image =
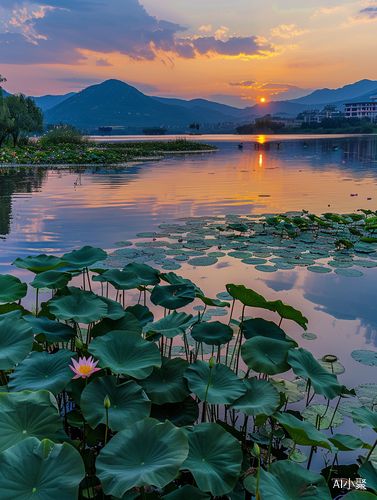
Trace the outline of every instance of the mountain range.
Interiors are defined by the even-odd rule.
[[[313,109],[321,110],[325,105],[332,104],[342,111],[344,102],[368,101],[371,95],[377,94],[377,81],[365,79],[338,89],[319,89],[301,98],[284,101],[270,101],[242,109],[203,99],[186,100],[175,98],[148,96],[126,83],[112,79],[99,84],[90,86],[80,92],[61,95],[47,95],[33,98],[38,106],[44,111],[44,122],[49,123],[68,123],[87,130],[93,130],[102,126],[122,126],[129,129],[140,129],[144,127],[163,126],[182,132],[188,129],[190,123],[200,123],[208,128],[220,124],[250,123],[256,118],[267,114],[284,117],[295,117],[304,110]],[[3,90],[4,97],[10,94]],[[228,125],[230,129],[236,125]]]

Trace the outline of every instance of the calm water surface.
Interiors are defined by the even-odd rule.
[[[275,213],[305,209],[318,214],[330,211],[341,213],[353,212],[360,208],[377,209],[377,137],[343,137],[275,136],[271,137],[235,136],[201,136],[191,138],[219,146],[218,152],[195,155],[167,155],[166,159],[116,169],[104,168],[59,169],[43,168],[0,171],[0,272],[16,274],[23,280],[30,280],[29,273],[9,266],[16,257],[46,253],[60,254],[87,245],[113,250],[116,241],[134,239],[137,232],[154,230],[160,223],[184,216]],[[318,275],[300,267],[290,271],[279,270],[270,276],[227,256],[212,267],[196,268],[184,263],[177,273],[198,283],[206,294],[214,297],[229,282],[243,284],[256,290],[270,300],[280,299],[303,311],[309,320],[309,332],[317,334],[318,340],[310,341],[301,338],[302,329],[286,319],[281,326],[317,357],[335,353],[347,369],[338,379],[349,387],[368,381],[375,382],[377,368],[360,365],[349,356],[353,349],[375,349],[377,345],[376,269],[362,269],[364,275],[356,279],[333,274]],[[273,313],[262,314],[265,318],[275,320]],[[242,141],[243,151],[236,147]],[[134,136],[120,139],[135,140]]]

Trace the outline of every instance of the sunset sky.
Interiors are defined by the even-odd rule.
[[[375,53],[377,38],[377,0],[346,2],[342,0],[263,0],[139,0],[43,0],[36,3],[0,0],[0,73],[9,80],[2,86],[9,92],[22,92],[28,95],[60,94],[75,91],[110,78],[116,78],[133,85],[146,94],[190,99],[200,97],[242,107],[249,106],[264,97],[268,100],[289,99],[305,95],[318,88],[337,88],[365,78],[377,80]]]

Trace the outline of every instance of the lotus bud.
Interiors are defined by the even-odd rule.
[[[211,357],[210,361],[209,359],[209,366],[211,370],[215,365],[215,361],[214,357]]]
[[[251,454],[255,457],[259,457],[260,455],[260,449],[257,443],[254,443],[254,445],[251,451]]]
[[[106,395],[104,399],[104,403],[103,403],[105,408],[108,409],[110,408],[111,404],[110,399],[108,395]]]

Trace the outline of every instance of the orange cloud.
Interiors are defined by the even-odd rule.
[[[302,35],[303,34],[309,31],[310,30],[304,29],[298,29],[296,25],[294,24],[290,24],[292,25],[280,25],[277,27],[271,30],[271,35],[274,36],[278,36],[284,38],[289,38]]]

